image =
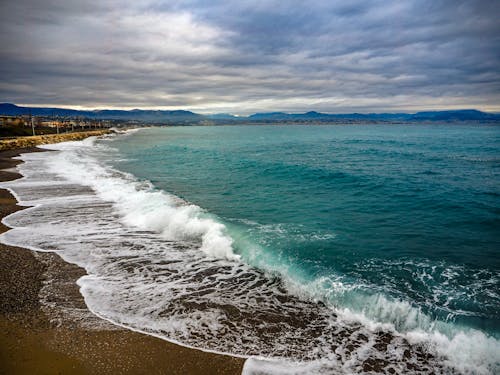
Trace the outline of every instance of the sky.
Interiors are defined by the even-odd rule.
[[[306,1],[282,0],[199,1],[121,0],[0,0],[0,101],[22,105],[67,107],[87,109],[102,108],[184,109],[202,113],[222,113],[246,114],[271,111],[301,112],[313,110],[331,113],[368,112],[415,112],[421,110],[471,108],[500,112],[500,1],[421,0],[407,1],[310,0]]]

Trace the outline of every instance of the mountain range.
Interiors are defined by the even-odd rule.
[[[461,121],[500,122],[500,114],[483,112],[473,109],[419,112],[415,113],[375,113],[363,114],[359,113],[331,114],[312,111],[304,113],[269,112],[253,114],[249,116],[235,116],[231,114],[224,113],[209,115],[203,115],[184,110],[143,110],[139,109],[127,110],[79,110],[59,108],[33,107],[23,107],[8,103],[0,103],[0,115],[8,115],[12,116],[27,115],[50,117],[65,117],[110,120],[120,120],[157,123],[188,123],[192,124],[201,123],[224,123],[247,122],[259,123],[264,122],[374,122],[407,122],[440,121],[448,122]]]

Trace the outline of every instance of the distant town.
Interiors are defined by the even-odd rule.
[[[124,121],[110,120],[96,120],[88,119],[47,117],[24,115],[14,116],[4,115],[0,115],[0,137],[19,136],[54,134],[79,131],[84,131],[109,128],[122,124]]]
[[[100,120],[78,119],[65,119],[28,116],[30,115],[14,116],[0,115],[0,126],[21,126],[30,127],[34,125],[37,128],[51,128],[63,130],[87,129],[104,128],[113,126],[113,121],[109,120]]]

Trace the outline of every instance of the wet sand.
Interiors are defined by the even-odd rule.
[[[241,374],[244,359],[228,356],[213,354],[176,345],[160,339],[121,328],[96,317],[87,309],[75,281],[85,273],[83,269],[63,261],[57,254],[36,252],[21,248],[0,244],[0,374],[231,374]],[[20,175],[3,169],[12,168],[20,162],[11,158],[21,153],[42,151],[36,148],[0,151],[0,182],[22,177]],[[14,197],[6,190],[0,188],[0,219],[20,209]],[[0,224],[0,233],[10,229]]]

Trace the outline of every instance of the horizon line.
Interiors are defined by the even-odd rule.
[[[255,114],[268,114],[273,113],[296,114],[303,114],[313,112],[329,115],[336,115],[359,114],[367,115],[372,114],[415,114],[421,112],[437,112],[474,110],[490,114],[500,114],[500,108],[495,110],[486,110],[475,107],[466,107],[452,106],[447,108],[435,109],[403,110],[360,111],[344,112],[329,112],[312,109],[290,112],[286,110],[259,110],[255,112],[248,112],[248,114],[237,114],[226,111],[221,111],[215,112],[192,109],[188,109],[180,107],[164,107],[160,106],[152,107],[121,107],[107,106],[87,107],[78,105],[38,104],[18,104],[5,101],[0,104],[7,104],[22,108],[48,108],[95,112],[97,111],[112,110],[125,111],[130,112],[135,110],[142,111],[188,111],[193,113],[207,116],[221,114],[231,115],[237,117],[248,117]]]

